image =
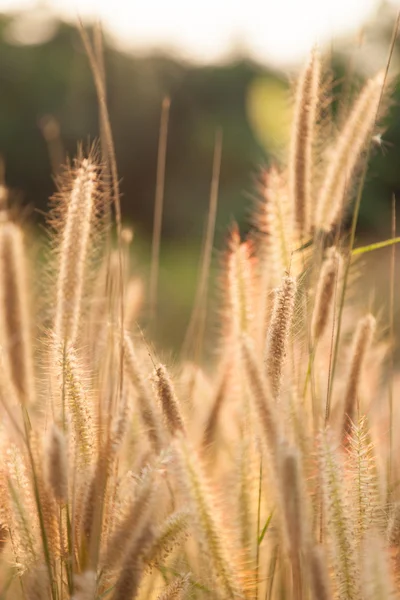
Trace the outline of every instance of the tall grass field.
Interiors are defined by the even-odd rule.
[[[393,201],[391,238],[365,247],[356,242],[357,220],[371,152],[379,151],[382,119],[391,103],[389,69],[397,32],[397,22],[386,66],[367,80],[350,101],[336,102],[340,109],[333,111],[328,60],[315,48],[299,75],[295,90],[291,139],[286,159],[260,171],[251,212],[250,232],[244,240],[235,224],[228,229],[215,290],[209,289],[222,140],[217,133],[209,209],[195,305],[181,354],[165,365],[150,338],[157,328],[157,284],[169,102],[162,108],[152,264],[147,282],[140,282],[130,271],[129,260],[136,242],[121,220],[119,182],[106,101],[99,41],[80,29],[94,75],[100,108],[101,140],[86,153],[81,149],[57,177],[58,190],[48,207],[45,269],[32,256],[32,242],[4,184],[0,188],[0,600],[187,600],[386,600],[400,598],[400,444],[394,355],[395,332],[396,209]],[[363,256],[388,246],[387,311],[365,293]],[[207,344],[207,298],[212,294],[220,300],[216,315],[217,344]],[[147,319],[141,326],[142,305],[148,306]]]

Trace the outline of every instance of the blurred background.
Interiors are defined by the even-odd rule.
[[[258,169],[280,156],[286,146],[289,132],[292,83],[310,48],[317,42],[331,63],[335,79],[335,98],[345,86],[348,94],[358,89],[362,80],[385,65],[390,39],[400,0],[385,2],[372,0],[204,0],[198,4],[172,0],[131,1],[119,0],[48,0],[40,3],[29,0],[0,0],[0,154],[4,160],[6,182],[29,212],[29,218],[39,223],[54,188],[48,142],[55,141],[60,153],[74,156],[79,140],[86,147],[99,136],[97,100],[89,65],[76,25],[78,14],[89,29],[100,19],[105,35],[105,66],[108,102],[120,177],[124,220],[135,229],[133,270],[147,278],[150,255],[161,104],[166,95],[171,101],[166,167],[164,211],[162,233],[157,338],[172,349],[181,344],[195,293],[202,236],[207,212],[216,129],[221,128],[223,135],[221,172],[216,235],[214,272],[227,228],[234,218],[246,232]],[[393,100],[382,128],[382,144],[376,144],[363,199],[358,236],[375,241],[389,236],[391,195],[400,192],[400,88],[394,80]],[[392,64],[393,74],[399,73],[400,47],[397,43]]]

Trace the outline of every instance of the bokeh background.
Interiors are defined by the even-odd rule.
[[[105,35],[104,55],[108,102],[120,177],[124,220],[135,229],[133,269],[147,281],[151,242],[161,104],[164,97],[169,96],[171,104],[167,153],[158,314],[156,337],[170,348],[177,348],[182,342],[195,292],[202,236],[207,212],[215,135],[218,128],[224,132],[213,273],[218,270],[218,257],[228,225],[235,219],[246,232],[258,168],[269,164],[285,150],[289,132],[292,83],[310,47],[317,41],[331,63],[335,79],[333,111],[339,112],[342,88],[349,99],[363,79],[384,65],[399,3],[370,0],[316,0],[246,1],[206,0],[195,7],[178,1],[151,0],[144,7],[137,2],[80,0],[78,4],[60,1],[32,3],[28,0],[0,0],[0,151],[5,167],[5,179],[18,201],[28,209],[30,221],[39,224],[54,186],[48,139],[54,139],[61,154],[73,156],[80,141],[87,146],[99,136],[97,99],[88,62],[75,22],[78,13],[89,30],[96,19],[101,19]],[[358,236],[365,241],[389,237],[391,194],[400,195],[400,86],[393,80],[393,100],[382,127],[382,146],[376,144],[363,199]],[[400,73],[400,45],[396,45],[392,74]]]

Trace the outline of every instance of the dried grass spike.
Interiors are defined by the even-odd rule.
[[[281,278],[283,272],[289,268],[293,241],[291,210],[285,176],[274,166],[267,171],[263,170],[260,175],[259,194],[261,199],[258,203],[253,218],[253,223],[259,234],[259,244],[258,251],[264,272],[266,278],[266,271],[273,275],[273,285],[277,285]]]
[[[171,380],[165,366],[160,364],[156,369],[155,380],[158,398],[163,410],[165,417],[167,426],[171,434],[174,435],[179,431],[185,434],[186,430],[177,397]]]
[[[318,200],[315,218],[315,227],[328,232],[336,224],[343,214],[344,204],[344,194],[353,177],[360,154],[367,143],[374,126],[381,97],[384,80],[384,73],[380,72],[367,82],[354,105],[339,135],[323,181]]]
[[[163,447],[164,441],[164,437],[161,420],[151,394],[142,373],[142,368],[134,350],[132,342],[128,334],[124,334],[124,366],[129,379],[137,391],[140,414],[144,424],[147,428],[147,432],[154,451],[158,455]]]
[[[242,345],[243,363],[258,415],[264,430],[269,449],[272,454],[276,453],[280,435],[278,425],[278,420],[272,400],[273,400],[272,393],[259,366],[251,343],[249,339],[244,336]]]
[[[265,356],[266,370],[275,399],[279,397],[283,365],[286,357],[287,345],[294,309],[296,289],[296,282],[293,277],[285,276],[280,287],[276,291],[276,293],[271,320],[268,332]]]
[[[21,228],[13,222],[5,221],[0,224],[0,341],[5,350],[5,360],[10,380],[18,394],[19,400],[24,404],[32,401],[35,396],[35,385],[33,363],[31,333],[31,326],[29,310],[29,295],[23,236]]]
[[[224,273],[226,273],[226,282],[223,287],[226,292],[226,304],[222,316],[226,323],[226,336],[228,344],[234,344],[243,333],[252,334],[256,297],[256,262],[253,245],[250,241],[241,242],[238,226],[234,225],[231,230],[228,240],[228,247],[224,259]]]
[[[333,600],[326,557],[322,546],[313,546],[308,555],[310,584],[312,600]]]
[[[54,329],[58,338],[66,342],[74,343],[77,337],[84,285],[85,270],[89,249],[90,235],[95,208],[96,186],[96,167],[91,159],[82,159],[78,167],[66,206],[65,222],[62,232],[59,251],[59,267],[57,284],[56,312]]]
[[[187,530],[189,523],[189,519],[190,515],[189,511],[183,510],[176,512],[169,516],[154,535],[154,540],[148,554],[146,556],[146,562],[151,563],[156,563],[159,561],[164,560],[172,550],[174,546],[180,543],[181,539],[184,539],[187,535]]]
[[[132,600],[137,597],[144,569],[144,564],[143,557],[152,540],[152,532],[151,528],[148,524],[139,536],[135,537],[126,553],[120,573],[115,585],[113,600]]]
[[[339,597],[348,600],[360,600],[360,581],[356,558],[356,550],[352,528],[352,522],[343,487],[344,475],[338,461],[338,457],[334,451],[330,437],[329,432],[324,432],[320,439],[320,468],[324,503],[326,510],[327,527],[332,544],[332,550]]]
[[[370,313],[358,321],[357,329],[354,336],[346,385],[344,399],[344,406],[342,428],[342,439],[344,439],[351,433],[351,422],[355,420],[356,405],[358,398],[359,384],[361,380],[362,372],[365,359],[373,338],[376,324],[375,318]]]
[[[188,575],[177,578],[170,583],[165,589],[157,598],[157,600],[183,600],[184,596],[188,591],[190,586],[190,579]]]
[[[317,286],[311,325],[311,331],[312,341],[314,346],[322,336],[326,328],[334,298],[335,288],[341,262],[341,256],[334,247],[324,262],[322,266]]]
[[[60,504],[64,504],[67,500],[68,488],[68,474],[67,451],[65,439],[63,434],[56,425],[53,424],[50,432],[50,436],[46,458],[47,462],[47,477],[55,498]]]
[[[312,198],[313,143],[317,109],[321,66],[318,52],[314,49],[297,85],[294,117],[293,121],[289,162],[289,182],[291,198],[293,205],[294,215],[300,238],[304,238],[309,233],[310,217]]]

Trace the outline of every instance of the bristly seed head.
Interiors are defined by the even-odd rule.
[[[277,289],[274,303],[273,310],[268,332],[265,356],[266,370],[275,398],[279,397],[283,367],[286,356],[287,345],[294,309],[296,289],[296,282],[294,278],[286,276],[283,279],[281,287]]]
[[[74,343],[78,333],[79,323],[84,286],[85,270],[88,255],[91,230],[95,208],[96,188],[96,167],[90,159],[83,159],[78,168],[69,195],[59,251],[59,269],[57,283],[57,293],[55,323],[54,327],[56,336],[65,342]]]
[[[177,397],[172,383],[165,366],[163,365],[159,365],[156,370],[155,380],[158,397],[165,416],[167,426],[171,434],[174,435],[179,431],[185,434],[186,430]]]

